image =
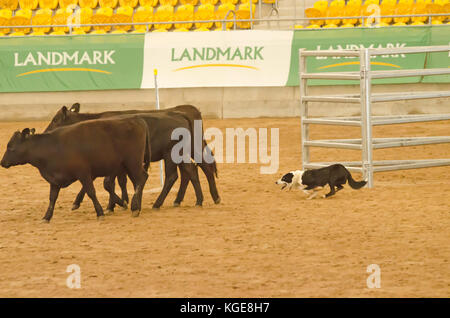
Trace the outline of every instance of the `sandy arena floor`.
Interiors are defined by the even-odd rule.
[[[0,169],[0,297],[450,297],[450,167],[442,167],[375,174],[375,189],[352,190],[347,186],[333,198],[308,200],[300,191],[281,191],[274,181],[283,173],[300,168],[300,131],[298,118],[206,120],[205,127],[219,127],[224,133],[226,127],[280,127],[280,165],[277,175],[263,175],[259,173],[260,164],[219,164],[218,188],[222,198],[221,205],[214,205],[208,191],[206,180],[201,172],[205,201],[203,208],[195,208],[193,191],[190,185],[182,207],[171,207],[177,191],[172,191],[161,209],[155,212],[150,208],[157,195],[150,190],[159,185],[159,165],[154,163],[143,200],[143,210],[139,218],[131,218],[131,212],[118,209],[103,222],[97,222],[91,200],[86,198],[79,211],[71,211],[72,202],[81,185],[77,183],[61,191],[51,224],[40,224],[48,204],[49,186],[36,169],[29,165]],[[450,135],[450,121],[379,127],[373,129],[376,137],[423,135],[427,136]],[[450,144],[376,150],[375,159],[449,158]],[[311,158],[317,161],[358,160],[361,152],[329,149],[313,149]],[[311,138],[357,138],[361,135],[358,129],[314,126]],[[41,132],[47,123],[43,122],[0,123],[0,154],[4,153],[7,141],[15,130],[31,126]],[[379,264],[381,271],[381,289],[367,289],[367,266],[371,264]],[[77,263],[81,269],[81,289],[68,289],[66,267]],[[96,180],[98,198],[106,207],[107,197],[100,180]]]

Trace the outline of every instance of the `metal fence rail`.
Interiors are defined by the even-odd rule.
[[[373,173],[376,172],[450,165],[450,159],[400,160],[373,161],[373,150],[377,149],[446,143],[450,143],[450,136],[378,138],[373,138],[372,131],[373,126],[445,120],[450,120],[450,114],[426,115],[371,116],[371,103],[378,102],[431,98],[450,97],[450,91],[433,91],[406,93],[402,92],[394,93],[371,93],[371,79],[376,78],[389,78],[413,76],[441,75],[450,74],[450,68],[446,69],[441,68],[410,70],[371,71],[370,60],[372,56],[391,54],[400,54],[442,52],[450,52],[450,46],[432,46],[428,47],[416,47],[346,50],[308,51],[304,49],[299,49],[299,67],[300,89],[302,169],[313,169],[327,166],[337,162],[310,162],[310,147],[321,147],[360,150],[362,151],[362,160],[341,162],[351,171],[361,172],[368,183],[369,188],[373,187]],[[360,71],[354,72],[307,73],[307,56],[338,56],[359,57]],[[321,79],[360,80],[360,93],[343,95],[308,95],[307,88],[307,79]],[[361,116],[312,118],[308,116],[309,102],[330,102],[359,103],[361,107]],[[361,139],[343,139],[309,140],[309,126],[312,124],[351,126],[361,127]]]

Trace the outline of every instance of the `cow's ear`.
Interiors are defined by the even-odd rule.
[[[30,134],[33,135],[35,134],[35,128],[31,128],[30,130]]]
[[[72,105],[70,109],[71,112],[79,113],[80,109],[80,104],[78,103],[76,103]]]
[[[61,109],[63,117],[63,119],[65,119],[67,115],[68,111],[67,107],[65,106],[64,105]]]
[[[26,128],[22,130],[21,134],[23,138],[27,138],[30,134],[30,129],[28,128]]]

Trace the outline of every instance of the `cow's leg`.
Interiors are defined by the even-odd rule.
[[[120,205],[121,207],[125,207],[126,205],[122,199],[115,194],[115,176],[109,176],[104,178],[104,183],[103,181],[104,188],[109,194],[109,201],[107,209],[110,213],[114,212],[114,208],[116,204]]]
[[[179,206],[183,200],[187,187],[189,183],[189,176],[180,166],[180,174],[181,178],[179,190],[177,194],[177,196],[174,202],[174,206]]]
[[[169,154],[169,158],[165,158],[164,160],[165,164],[165,178],[163,188],[160,194],[155,202],[153,206],[153,209],[159,209],[163,203],[168,194],[178,177],[177,170],[177,168],[175,164],[172,160]]]
[[[335,187],[334,183],[330,182],[329,184],[330,188],[330,192],[325,195],[324,197],[326,198],[331,196],[335,194],[336,193],[335,188]]]
[[[203,194],[201,189],[201,185],[199,180],[198,171],[196,167],[193,163],[181,163],[180,165],[182,170],[184,170],[188,175],[193,185],[195,191],[196,197],[196,206],[202,206],[203,200]]]
[[[131,206],[132,216],[137,217],[141,209],[142,197],[143,193],[143,189],[148,178],[148,173],[143,169],[141,165],[134,169],[130,169],[128,173],[131,180],[134,186],[135,192],[132,198],[131,202]]]
[[[85,194],[85,192],[82,188],[76,197],[75,201],[73,203],[72,210],[75,210],[79,208],[82,201],[83,201]]]
[[[213,162],[209,163],[204,159],[204,156],[202,156],[203,160],[202,161],[199,165],[206,177],[209,185],[209,190],[214,202],[217,204],[219,204],[221,200],[219,195],[218,192],[215,180],[215,175],[217,175],[217,169],[216,162],[211,150],[207,145],[205,140],[203,140],[203,153],[207,152],[206,153],[209,157],[209,158],[213,159]]]
[[[121,189],[122,195],[122,199],[127,205],[129,202],[129,198],[127,190],[127,177],[126,173],[120,173],[117,177],[118,182]],[[125,207],[126,209],[126,206]]]
[[[52,218],[55,205],[60,189],[58,186],[51,184],[50,189],[49,201],[49,205],[46,213],[43,218],[43,222],[47,223],[50,222],[51,218]]]
[[[103,220],[104,219],[104,215],[103,210],[96,196],[96,192],[94,187],[92,178],[88,177],[81,180],[79,181],[82,183],[83,187],[84,190],[92,201],[97,215],[97,219],[99,220]]]

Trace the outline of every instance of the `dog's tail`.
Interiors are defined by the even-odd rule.
[[[347,169],[347,177],[348,183],[351,187],[351,188],[355,189],[359,189],[366,185],[367,181],[355,181],[352,176],[350,172]]]

